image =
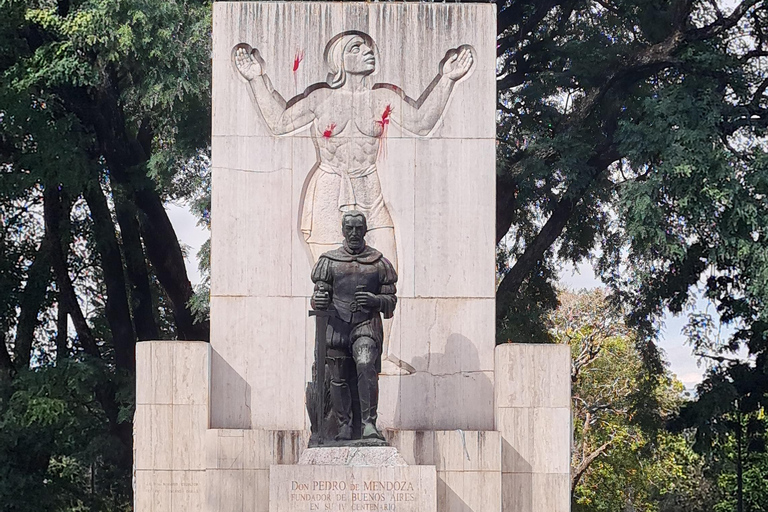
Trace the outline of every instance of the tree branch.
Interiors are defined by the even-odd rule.
[[[691,30],[688,36],[689,40],[701,40],[710,38],[732,28],[748,13],[751,8],[762,0],[745,0],[739,4],[729,16],[724,18],[720,18],[711,24],[700,28]]]
[[[578,466],[572,471],[571,482],[571,493],[573,494],[575,488],[585,472],[594,460],[607,450],[607,448],[611,445],[612,441],[608,441],[599,447],[594,451],[582,459]]]
[[[63,233],[68,231],[69,208],[62,207],[61,194],[56,186],[47,186],[44,192],[44,213],[46,236],[51,236],[51,262],[59,291],[59,299],[71,316],[78,336],[78,341],[86,353],[95,358],[102,358],[98,346],[90,328],[87,323],[81,309],[68,272],[66,253],[68,249],[68,236],[65,237]]]
[[[30,362],[35,330],[39,324],[38,315],[45,299],[47,287],[51,279],[50,259],[49,255],[51,243],[50,237],[44,236],[32,263],[28,268],[25,287],[19,302],[20,311],[17,324],[17,329],[14,347],[15,368],[27,368]]]
[[[86,187],[83,194],[91,213],[96,247],[99,253],[107,294],[106,307],[106,314],[112,335],[112,340],[115,356],[115,364],[119,368],[135,369],[135,340],[126,291],[126,285],[122,259],[109,207],[97,179]]]

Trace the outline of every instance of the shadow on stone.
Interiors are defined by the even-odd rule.
[[[532,465],[502,437],[502,504],[503,510],[513,510],[521,512],[533,512],[533,482]],[[514,469],[514,473],[507,472]]]
[[[472,509],[453,491],[438,473],[437,480],[437,510],[440,511],[463,512],[481,512]]]
[[[410,363],[413,367],[427,369],[408,375],[398,376],[398,395],[393,420],[395,429],[452,430],[456,429],[473,430],[493,430],[494,385],[484,372],[471,369],[480,368],[479,356],[475,344],[463,334],[453,333],[447,337],[444,352],[433,352],[414,358]]]
[[[215,350],[211,350],[211,367],[210,414],[210,428],[231,429],[251,429],[251,413],[250,409],[251,397],[251,387],[241,375],[219,354]]]

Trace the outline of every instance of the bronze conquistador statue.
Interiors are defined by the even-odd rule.
[[[397,274],[391,263],[377,250],[366,245],[364,238],[367,228],[365,215],[356,211],[347,211],[342,216],[343,247],[322,254],[311,273],[315,286],[311,306],[318,310],[335,310],[335,314],[329,317],[325,335],[326,345],[325,361],[330,377],[330,393],[332,409],[339,426],[335,441],[344,441],[353,439],[353,409],[352,388],[355,383],[359,395],[361,434],[362,439],[384,440],[376,426],[378,399],[378,374],[380,370],[383,335],[382,318],[392,318],[396,304],[396,288]]]

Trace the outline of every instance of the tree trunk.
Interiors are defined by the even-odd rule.
[[[146,164],[150,156],[151,130],[148,123],[142,123],[136,135],[130,133],[126,126],[125,116],[119,103],[118,77],[113,69],[108,68],[106,72],[107,80],[103,87],[91,93],[82,88],[70,88],[57,91],[65,101],[68,107],[80,118],[84,125],[93,127],[99,144],[99,151],[106,161],[112,179],[132,197],[135,204],[141,211],[139,217],[141,233],[149,260],[161,284],[171,301],[179,337],[183,339],[208,341],[209,337],[209,326],[207,322],[195,324],[188,303],[194,293],[187,275],[183,256],[176,234],[164,208],[154,182],[146,173]]]
[[[0,331],[0,349],[0,384],[9,383],[16,371],[5,342],[5,332]]]
[[[130,290],[130,296],[133,313],[135,331],[138,341],[159,339],[159,331],[155,318],[149,276],[140,234],[140,230],[135,206],[126,198],[122,187],[116,185],[112,187],[116,214],[120,229],[123,251]]]
[[[154,189],[145,189],[136,190],[137,205],[141,208],[143,214],[140,218],[141,231],[148,255],[158,279],[171,300],[178,333],[179,339],[208,341],[210,337],[208,321],[195,324],[188,303],[193,294],[192,286],[187,276],[182,251],[174,230],[159,196]]]
[[[126,285],[121,254],[110,211],[104,194],[97,182],[93,182],[83,193],[92,215],[94,230],[94,237],[99,254],[107,292],[106,309],[106,314],[112,335],[112,340],[115,356],[115,362],[118,368],[135,369],[135,340],[126,289]]]
[[[100,358],[101,356],[97,343],[86,321],[81,309],[69,275],[66,257],[68,249],[68,236],[64,238],[63,233],[68,231],[69,208],[62,205],[60,192],[55,186],[47,187],[44,192],[44,216],[46,236],[50,237],[51,247],[50,257],[59,293],[59,299],[66,310],[71,314],[78,337],[78,341],[85,352],[93,357]]]
[[[68,340],[68,313],[61,299],[61,293],[59,293],[59,301],[57,309],[57,319],[56,348],[56,361],[59,363],[69,357]]]
[[[35,330],[39,324],[38,315],[45,299],[47,288],[51,280],[50,259],[49,255],[51,242],[47,234],[42,241],[28,270],[25,288],[19,302],[20,310],[15,341],[14,352],[15,368],[25,368],[29,366]]]
[[[743,472],[742,449],[742,419],[741,412],[737,412],[737,425],[736,434],[737,456],[737,512],[744,512],[743,493]]]

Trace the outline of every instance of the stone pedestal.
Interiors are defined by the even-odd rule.
[[[315,448],[306,450],[299,465],[275,465],[270,468],[270,485],[269,512],[300,512],[319,511],[352,512],[356,511],[437,512],[436,490],[437,486],[435,466],[408,466],[393,447],[357,448]]]
[[[496,372],[498,376],[496,391],[496,423],[502,439],[502,461],[503,511],[508,512],[568,512],[570,508],[570,462],[572,433],[571,414],[570,346],[547,344],[505,344],[496,347]]]

